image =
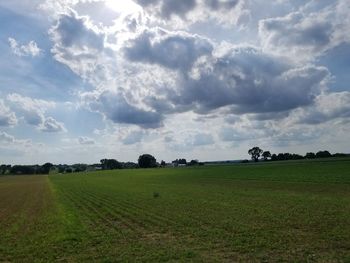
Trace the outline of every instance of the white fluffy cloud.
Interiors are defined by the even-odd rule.
[[[2,161],[8,163],[12,163],[29,164],[30,162],[29,160],[35,156],[34,152],[37,152],[42,146],[42,144],[33,143],[31,139],[20,139],[8,133],[0,131],[0,154]],[[21,159],[26,156],[25,160]]]
[[[24,45],[19,44],[14,38],[8,38],[8,41],[11,49],[14,54],[21,57],[24,56],[30,56],[35,57],[41,54],[42,52],[42,50],[38,47],[36,42],[34,41],[30,41],[28,44]]]
[[[108,154],[112,155],[112,148],[134,149],[157,152],[162,147],[175,151],[185,151],[195,153],[195,149],[214,149],[216,153],[235,145],[245,145],[250,142],[265,145],[281,145],[312,141],[312,136],[326,138],[326,123],[338,123],[339,127],[345,127],[349,117],[348,92],[333,92],[328,85],[336,80],[330,67],[319,61],[320,57],[342,43],[349,43],[349,4],[348,0],[328,1],[278,1],[268,4],[260,0],[243,1],[239,0],[134,0],[140,7],[131,6],[130,2],[106,0],[48,0],[40,6],[50,16],[49,37],[53,44],[50,53],[56,61],[67,67],[88,86],[72,92],[70,102],[86,115],[91,114],[91,122],[86,125],[90,127],[95,120],[105,125],[105,134],[93,139],[84,131],[84,136],[74,139],[73,147],[88,148],[79,145],[90,145],[97,148],[109,138],[114,138]],[[66,131],[64,124],[49,116],[54,106],[46,102],[12,94],[0,106],[0,125],[13,126],[18,118],[42,131],[49,132]],[[27,52],[23,45],[14,40],[9,40],[16,52]],[[116,129],[126,130],[117,135]],[[320,126],[325,132],[316,132]],[[245,23],[245,27],[240,29],[240,23]]]
[[[33,99],[28,97],[25,97],[15,93],[7,95],[7,100],[12,107],[17,113],[20,116],[24,119],[27,124],[35,126],[39,128],[39,130],[46,132],[58,132],[65,131],[64,125],[62,123],[58,122],[52,117],[46,117],[46,112],[48,109],[56,107],[56,105],[54,102],[37,99]]]
[[[84,136],[82,136],[78,138],[78,140],[79,144],[84,145],[94,145],[95,143],[95,141],[91,138]]]
[[[80,16],[72,10],[69,14],[61,14],[58,18],[56,25],[52,27],[49,33],[53,42],[55,43],[51,51],[55,59],[61,63],[68,66],[72,71],[85,80],[89,81],[95,85],[103,79],[106,72],[106,64],[108,64],[109,55],[107,50],[104,45],[105,34],[92,24],[88,17]]]
[[[31,125],[37,126],[41,124],[45,118],[44,115],[45,111],[49,108],[55,107],[55,103],[42,100],[34,99],[27,97],[25,97],[15,93],[7,95],[7,99],[12,106],[18,113],[18,114],[22,115],[26,122]]]
[[[130,61],[154,64],[158,64],[170,69],[179,69],[183,71],[187,71],[191,69],[196,60],[205,55],[210,55],[213,50],[213,46],[208,40],[197,35],[193,35],[183,32],[171,32],[157,28],[153,31],[148,29],[139,34],[136,38],[129,41],[124,49],[126,56]]]
[[[82,94],[83,104],[92,111],[99,112],[107,119],[115,123],[138,125],[144,128],[162,128],[164,119],[170,114],[193,111],[202,115],[224,108],[229,112],[237,114],[258,113],[257,118],[268,119],[286,116],[285,112],[301,107],[312,105],[315,99],[326,87],[330,74],[326,68],[313,65],[300,66],[279,56],[245,45],[237,47],[227,44],[226,51],[222,51],[221,46],[203,37],[188,32],[164,30],[158,27],[152,28],[140,24],[126,35],[124,31],[109,32],[106,28],[99,28],[92,24],[88,17],[83,17],[73,12],[59,16],[57,24],[51,29],[51,36],[55,44],[52,50],[57,60],[69,66],[74,72],[94,85],[97,90]],[[110,49],[110,38],[113,34],[116,40],[125,39],[117,45]],[[213,1],[209,4],[211,9],[220,9],[224,2]],[[140,3],[145,6],[162,5],[161,1],[147,2]],[[233,8],[239,3],[231,3]],[[177,71],[172,75],[171,71]]]
[[[327,51],[345,42],[350,43],[349,30],[349,24],[350,22],[348,14],[350,11],[350,5],[349,1],[334,1],[320,9],[310,8],[310,4],[299,10],[288,14],[282,17],[264,19],[259,22],[259,33],[264,49],[268,51],[286,55],[298,60],[312,59],[323,54]]]
[[[14,137],[10,135],[5,132],[0,132],[0,141],[6,143],[12,143],[16,140],[15,139]]]
[[[31,140],[23,140],[17,139],[13,136],[5,132],[0,131],[0,145],[5,146],[9,146],[13,145],[24,146],[26,147],[31,146],[32,143]]]
[[[46,117],[43,122],[39,125],[39,129],[44,132],[54,133],[59,132],[65,132],[66,130],[63,123],[59,122],[58,121],[51,117]]]
[[[186,131],[181,131],[180,134],[176,134],[179,135],[175,137],[173,133],[171,137],[170,136],[166,136],[164,140],[165,140],[165,144],[171,149],[176,152],[191,152],[195,150],[197,148],[204,148],[211,147],[215,142],[215,140],[213,136],[210,132],[203,132],[192,130],[193,131],[184,130]]]
[[[7,107],[2,99],[0,99],[0,126],[12,126],[17,124],[17,119],[15,113],[10,110],[9,107]]]
[[[313,124],[318,124],[337,119],[350,120],[350,92],[344,91],[345,92],[324,93],[317,97],[313,106],[308,108],[300,109],[295,113],[295,118],[298,123]]]
[[[123,144],[126,145],[132,145],[141,142],[144,136],[145,136],[145,132],[142,130],[133,130],[125,136],[122,140]]]

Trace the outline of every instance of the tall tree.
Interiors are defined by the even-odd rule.
[[[155,157],[149,154],[144,154],[140,156],[139,155],[138,163],[141,168],[150,168],[157,167],[157,165]]]
[[[327,150],[323,151],[319,151],[316,153],[316,157],[319,158],[327,158],[332,156],[329,151],[325,151]]]
[[[0,166],[0,174],[5,175],[3,174],[7,174],[6,173],[9,168],[9,166],[4,164]]]
[[[258,162],[260,156],[263,152],[263,150],[258,147],[254,147],[250,149],[249,148],[248,154],[251,155],[252,160],[255,160],[253,161]]]
[[[51,169],[54,165],[51,163],[46,163],[42,165],[41,170],[43,174],[49,174]]]
[[[101,161],[100,159],[102,169],[105,170],[122,169],[122,164],[116,160],[114,159],[102,159]]]
[[[269,158],[271,158],[271,154],[270,151],[265,151],[262,153],[262,157],[263,156],[265,161]]]
[[[307,154],[306,152],[305,158],[308,159],[315,159],[316,158],[316,154],[312,152],[308,152]]]

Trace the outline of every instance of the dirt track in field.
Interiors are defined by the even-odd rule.
[[[4,223],[18,219],[19,217],[28,219],[24,223],[30,223],[42,213],[50,201],[51,197],[50,190],[48,186],[47,177],[45,176],[14,176],[12,177],[6,177],[0,178],[0,225]]]
[[[52,196],[48,182],[48,177],[44,176],[10,176],[6,177],[0,177],[0,247],[0,255],[1,261],[25,246],[30,242],[31,233],[35,232],[39,225],[45,213],[53,204]]]

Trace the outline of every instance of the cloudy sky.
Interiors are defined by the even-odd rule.
[[[256,145],[272,152],[293,152],[303,154],[307,151],[329,150],[333,152],[350,152],[350,2],[346,0],[280,0],[267,2],[260,0],[0,0],[0,159],[0,163],[43,163],[47,161],[56,163],[97,162],[102,158],[113,158],[123,161],[136,161],[141,153],[151,153],[159,160],[171,161],[176,158],[211,160],[248,158],[247,149]]]

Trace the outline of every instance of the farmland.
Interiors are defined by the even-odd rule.
[[[78,262],[85,261],[112,262],[119,261],[164,262],[226,262],[238,261],[262,262],[299,261],[318,262],[350,262],[350,159],[339,160],[263,163],[259,164],[210,166],[183,168],[117,170],[65,175],[0,177],[0,261],[38,261],[45,262],[49,261]]]

